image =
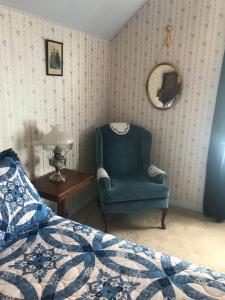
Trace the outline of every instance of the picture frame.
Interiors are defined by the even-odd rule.
[[[45,42],[46,63],[46,75],[55,76],[63,76],[63,43],[52,40],[46,39]]]

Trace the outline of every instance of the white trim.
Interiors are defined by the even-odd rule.
[[[187,202],[183,203],[182,203],[177,200],[175,200],[171,198],[170,197],[169,206],[170,204],[181,208],[185,208],[191,210],[202,213],[203,211],[202,207],[195,205],[188,204]]]
[[[111,129],[111,130],[115,132],[115,133],[119,135],[123,135],[127,134],[130,129],[130,124],[128,123],[111,123],[109,124]]]
[[[98,168],[97,173],[97,180],[98,180],[102,178],[109,178],[109,177],[105,169],[103,168]]]

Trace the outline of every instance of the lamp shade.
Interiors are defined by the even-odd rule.
[[[66,147],[69,149],[71,149],[73,144],[73,140],[66,132],[62,132],[60,128],[62,126],[58,125],[53,125],[55,126],[51,126],[51,131],[43,136],[43,137],[41,141],[43,148],[47,149],[45,148],[51,149],[51,146],[59,146],[63,148]]]

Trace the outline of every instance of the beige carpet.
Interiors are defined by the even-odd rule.
[[[152,249],[157,250],[206,267],[225,273],[225,222],[221,223],[217,223],[204,217],[199,213],[184,209],[175,207],[171,207],[167,219],[167,229],[163,230],[159,229],[161,214],[160,210],[145,214],[125,215],[114,215],[110,222],[110,233],[136,243],[144,245]],[[100,210],[93,202],[76,214],[75,220],[101,230],[103,229],[103,222]]]

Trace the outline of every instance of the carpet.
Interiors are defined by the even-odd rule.
[[[185,209],[171,206],[166,220],[167,230],[160,229],[161,211],[158,210],[144,214],[124,215],[113,215],[110,221],[109,229],[109,233],[127,240],[133,242],[144,245],[152,249],[166,253],[191,262],[200,265],[210,268],[217,271],[225,273],[225,222],[217,224],[214,220],[206,218],[200,213]],[[100,209],[96,203],[91,203],[77,213],[74,218],[77,221],[88,225],[103,231],[104,225]]]

